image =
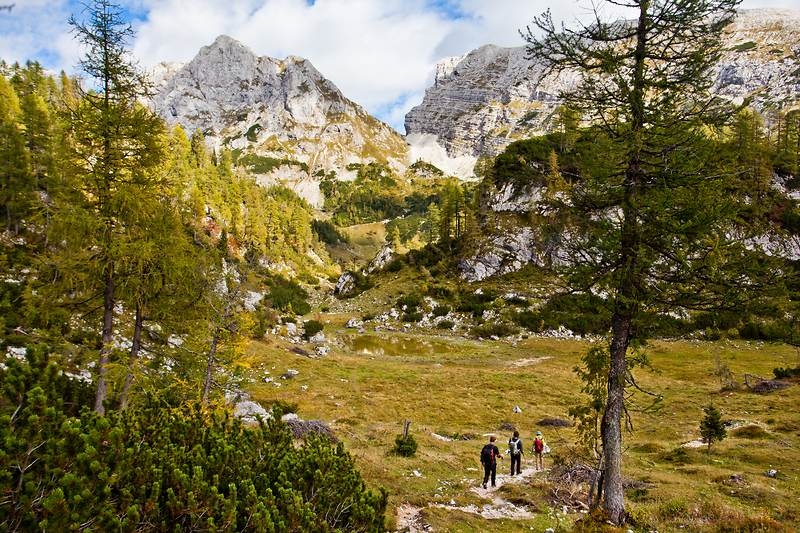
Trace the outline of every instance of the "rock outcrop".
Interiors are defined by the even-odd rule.
[[[568,73],[547,77],[536,85],[543,66],[539,60],[528,58],[524,46],[507,49],[487,44],[460,58],[445,58],[437,67],[434,85],[427,89],[423,102],[406,115],[405,126],[412,153],[436,155],[433,148],[438,148],[440,161],[430,161],[441,168],[452,168],[463,177],[470,177],[472,170],[464,173],[466,157],[473,161],[482,156],[495,156],[512,141],[547,132],[550,128],[560,92],[574,86],[578,75]],[[751,104],[758,109],[787,107],[800,99],[800,10],[759,9],[742,11],[725,34],[725,52],[716,69],[715,92],[737,102],[750,98]]]
[[[292,56],[283,60],[257,56],[244,45],[227,36],[220,36],[210,45],[205,47],[188,63],[182,66],[162,64],[153,74],[158,91],[153,100],[153,108],[170,124],[179,124],[190,134],[199,129],[213,145],[227,147],[236,151],[240,161],[265,184],[280,182],[288,185],[313,204],[321,203],[317,176],[334,170],[340,178],[349,176],[348,164],[378,161],[402,169],[406,163],[407,151],[404,139],[391,128],[373,117],[357,104],[348,99],[307,60]]]

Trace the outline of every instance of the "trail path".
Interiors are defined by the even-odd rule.
[[[505,484],[520,484],[526,482],[539,472],[531,467],[522,469],[521,473],[515,476],[499,473],[496,478],[497,486],[485,489],[481,486],[482,470],[476,473],[475,477],[465,481],[473,483],[469,491],[490,502],[482,505],[473,504],[460,506],[451,501],[451,504],[429,504],[428,507],[434,507],[474,514],[487,519],[505,519],[520,520],[533,518],[534,514],[524,507],[518,506],[504,499],[498,491]],[[397,532],[408,533],[418,533],[434,531],[429,524],[425,523],[421,514],[422,508],[403,503],[397,509]],[[499,464],[498,469],[507,467],[507,464]]]

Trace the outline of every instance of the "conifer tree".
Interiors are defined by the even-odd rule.
[[[712,404],[703,408],[705,415],[700,425],[700,433],[703,441],[707,443],[709,453],[711,448],[712,442],[722,440],[727,436],[727,432],[721,418],[721,412]]]
[[[572,290],[590,290],[608,294],[611,313],[607,394],[601,422],[603,506],[613,524],[622,524],[626,519],[622,479],[622,423],[625,410],[625,389],[631,380],[628,350],[636,347],[646,334],[636,326],[641,313],[735,305],[762,289],[779,285],[774,275],[761,268],[770,262],[750,246],[759,230],[749,227],[743,214],[753,205],[748,190],[763,188],[762,177],[739,173],[715,151],[714,136],[731,116],[729,107],[708,93],[714,79],[711,69],[721,54],[720,32],[732,21],[739,0],[627,0],[613,3],[635,11],[635,20],[602,21],[598,13],[591,23],[573,29],[557,28],[548,12],[536,18],[522,35],[529,42],[529,56],[545,61],[547,73],[568,70],[579,74],[578,87],[561,95],[567,108],[577,111],[591,126],[584,144],[583,174],[573,179],[569,197],[559,204],[571,238],[563,243],[565,257],[582,258],[569,266],[568,277]]]
[[[71,17],[70,22],[76,37],[88,50],[79,64],[93,84],[70,111],[69,147],[70,182],[61,188],[61,219],[58,231],[70,255],[83,257],[84,263],[77,265],[83,272],[63,272],[64,277],[81,276],[88,292],[98,291],[102,296],[102,340],[97,369],[95,411],[102,414],[107,396],[107,368],[112,352],[117,291],[126,261],[132,260],[137,252],[133,228],[140,222],[139,211],[148,200],[146,193],[161,179],[156,170],[161,161],[163,149],[160,138],[163,127],[161,120],[139,103],[139,98],[147,93],[148,87],[125,48],[134,31],[123,19],[123,9],[108,0],[93,0],[86,5],[86,21]]]
[[[12,86],[4,76],[0,77],[0,210],[6,230],[18,232],[20,221],[28,206],[31,192],[32,178],[29,171],[30,156],[25,146],[24,129],[22,122],[22,112],[18,95]]]

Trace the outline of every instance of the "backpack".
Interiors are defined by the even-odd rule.
[[[542,439],[538,438],[537,437],[534,441],[534,449],[536,453],[542,453],[544,448],[544,443]]]
[[[519,455],[521,451],[520,446],[520,440],[515,438],[513,438],[509,440],[509,448],[511,455],[515,456]]]
[[[490,465],[494,463],[494,444],[487,444],[482,448],[480,456],[482,464]]]

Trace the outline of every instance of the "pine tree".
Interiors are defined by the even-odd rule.
[[[29,171],[30,161],[30,155],[25,146],[24,129],[19,98],[14,88],[4,77],[0,75],[0,214],[4,219],[6,229],[18,233],[20,222],[29,207],[32,190],[33,179]]]
[[[705,415],[700,424],[700,433],[703,441],[707,443],[709,453],[711,448],[712,442],[722,440],[728,435],[724,424],[721,419],[721,412],[712,404],[710,404],[703,408]]]
[[[76,265],[82,272],[63,272],[65,277],[72,275],[82,278],[89,292],[98,291],[102,296],[102,346],[99,353],[95,410],[102,414],[107,396],[107,367],[112,353],[117,289],[126,270],[125,263],[136,259],[135,226],[141,222],[140,212],[153,198],[151,193],[161,178],[156,170],[162,159],[163,147],[161,143],[163,124],[154,114],[139,103],[139,98],[147,93],[148,87],[129,56],[126,47],[133,31],[123,18],[123,10],[108,0],[94,0],[87,5],[85,22],[71,16],[70,22],[77,39],[88,48],[80,64],[85,73],[96,83],[96,87],[84,93],[70,113],[68,176],[72,179],[60,189],[61,218],[57,232],[62,237],[54,242],[66,242],[67,255],[83,256],[84,263]]]
[[[616,525],[626,521],[622,480],[622,425],[629,372],[628,349],[636,346],[645,334],[636,324],[642,313],[740,304],[743,299],[781,283],[762,266],[770,262],[760,250],[748,251],[748,243],[760,230],[748,226],[746,214],[754,201],[747,191],[762,188],[761,176],[743,175],[718,152],[714,134],[730,119],[730,108],[708,93],[714,79],[710,71],[722,52],[720,33],[733,19],[738,0],[698,2],[691,0],[630,0],[612,3],[637,10],[636,20],[603,22],[598,14],[590,25],[560,32],[548,12],[537,18],[523,35],[529,43],[529,55],[544,59],[548,73],[565,70],[577,72],[581,80],[575,89],[562,95],[565,104],[591,125],[581,148],[582,175],[571,184],[569,197],[560,204],[571,238],[562,244],[566,257],[581,257],[566,273],[572,290],[596,290],[610,295],[611,319],[610,325],[608,390],[601,423],[604,510]]]

